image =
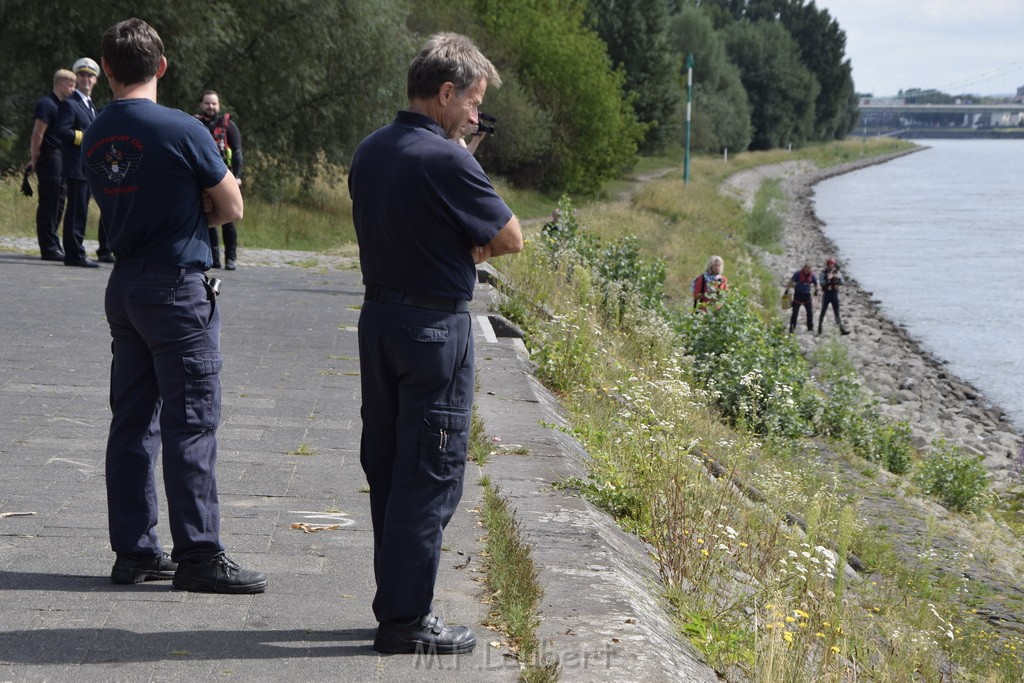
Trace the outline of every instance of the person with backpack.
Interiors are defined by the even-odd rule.
[[[822,325],[828,306],[832,305],[836,323],[842,335],[850,334],[843,323],[840,314],[839,291],[845,281],[839,269],[835,258],[827,258],[825,268],[821,273],[819,279],[822,292],[822,305],[818,322],[818,336],[822,334]]]
[[[201,112],[193,115],[204,124],[211,133],[225,163],[229,167],[240,187],[242,182],[243,157],[241,135],[229,112],[221,113],[218,93],[212,90],[206,90],[201,94],[200,105]],[[224,258],[224,268],[228,270],[236,270],[237,248],[237,229],[234,221],[223,224]],[[219,240],[216,226],[210,225],[209,230],[209,238],[213,253],[213,268],[221,268]]]
[[[692,283],[691,287],[694,303],[694,309],[702,311],[706,311],[709,305],[719,300],[721,293],[727,290],[728,286],[727,280],[723,274],[724,266],[724,261],[721,256],[713,255],[708,259],[705,272],[695,278]]]
[[[814,329],[813,312],[813,298],[819,295],[819,284],[811,265],[808,261],[802,268],[793,274],[786,286],[786,294],[793,288],[792,305],[792,310],[789,327],[789,332],[794,334],[801,305],[806,309],[806,321],[807,329],[813,333]]]

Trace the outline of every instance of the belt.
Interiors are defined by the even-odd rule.
[[[124,256],[115,253],[116,259],[113,269],[137,272],[144,272],[153,275],[180,277],[190,274],[203,273],[203,269],[196,267],[184,267],[161,264],[136,257]]]
[[[454,313],[463,313],[469,311],[469,302],[465,300],[410,293],[377,285],[367,285],[364,299],[370,301],[399,304],[432,310]]]

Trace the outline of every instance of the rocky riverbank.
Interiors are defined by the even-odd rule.
[[[999,407],[989,402],[977,388],[953,375],[945,368],[944,361],[929,353],[901,327],[883,316],[876,299],[843,269],[848,281],[842,295],[843,318],[853,334],[840,337],[834,325],[827,325],[821,338],[800,328],[796,337],[806,355],[824,340],[836,339],[844,346],[865,387],[878,399],[878,410],[885,418],[909,422],[915,444],[923,448],[939,435],[968,452],[983,456],[995,493],[1024,492],[1021,482],[1022,466],[1021,437]],[[821,170],[809,162],[797,161],[757,168],[735,174],[723,186],[723,192],[743,200],[749,207],[758,188],[765,179],[777,177],[788,200],[785,207],[777,207],[785,221],[782,254],[763,253],[762,259],[778,276],[781,290],[787,278],[807,260],[819,271],[828,255],[834,255],[843,267],[843,255],[821,231],[822,223],[814,213],[814,185],[824,179],[890,160],[907,152],[860,160]],[[780,312],[788,324],[788,312]]]
[[[954,623],[980,620],[982,632],[990,631],[1003,648],[1018,650],[1024,633],[1024,543],[1009,527],[984,513],[966,516],[950,512],[937,503],[914,494],[905,478],[864,467],[862,462],[842,456],[822,444],[814,459],[836,473],[838,487],[856,505],[859,522],[889,544],[902,563],[932,575],[935,581],[959,582],[961,588],[948,592],[938,608]],[[879,400],[878,411],[887,418],[908,421],[917,446],[927,446],[931,439],[941,435],[968,451],[983,456],[993,491],[1000,496],[1024,493],[1021,478],[1021,438],[997,406],[992,405],[976,388],[952,375],[937,358],[881,313],[878,302],[851,277],[841,297],[844,317],[853,334],[841,336],[832,324],[821,338],[800,329],[796,337],[805,356],[824,340],[834,339],[843,345],[864,386]],[[765,263],[778,275],[780,292],[787,278],[807,259],[818,269],[828,255],[835,255],[842,266],[843,256],[821,232],[822,223],[814,213],[814,185],[824,179],[896,158],[897,154],[858,161],[827,169],[819,169],[809,162],[789,162],[742,172],[728,179],[721,190],[746,202],[749,208],[763,179],[778,177],[788,202],[779,209],[785,220],[783,254],[761,254]],[[892,578],[872,575],[870,580],[882,585]]]

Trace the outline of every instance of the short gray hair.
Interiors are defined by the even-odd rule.
[[[706,272],[710,272],[711,268],[716,262],[722,264],[722,269],[724,273],[724,261],[721,256],[714,255],[709,257],[706,266]]]
[[[461,95],[469,88],[484,78],[490,86],[500,87],[501,79],[497,70],[468,37],[454,33],[438,33],[431,37],[411,63],[407,75],[407,95],[409,99],[425,99],[436,95],[445,82],[452,82],[457,94]]]

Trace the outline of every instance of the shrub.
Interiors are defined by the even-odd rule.
[[[913,449],[909,425],[904,421],[877,426],[874,432],[874,443],[876,458],[890,472],[897,474],[904,474],[910,471]]]
[[[988,475],[983,465],[981,456],[968,456],[959,448],[941,438],[932,441],[932,451],[922,464],[915,478],[916,483],[928,494],[934,496],[944,505],[954,510],[965,511],[977,510],[982,501],[982,495],[988,487]]]
[[[559,204],[560,214],[558,220],[545,225],[542,231],[544,242],[556,264],[568,254],[574,253],[592,272],[607,301],[605,308],[614,313],[616,319],[621,318],[626,306],[639,302],[645,309],[661,312],[666,273],[665,264],[661,259],[644,257],[634,236],[628,235],[616,240],[603,240],[591,233],[581,231],[570,198],[563,196]]]
[[[809,384],[807,367],[794,342],[777,327],[768,327],[750,311],[746,301],[727,292],[719,309],[711,313],[686,315],[679,326],[681,340],[687,354],[694,357],[693,369],[695,376],[705,384],[712,393],[717,406],[734,425],[742,425],[759,434],[777,434],[789,436],[799,436],[812,434],[814,417],[819,409],[819,401]]]

